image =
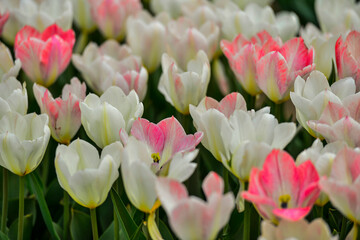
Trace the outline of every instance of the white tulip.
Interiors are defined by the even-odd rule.
[[[25,82],[22,86],[21,84],[18,80],[13,77],[11,77],[0,83],[0,119],[6,112],[13,111],[17,112],[22,115],[24,115],[27,113],[28,105],[28,100],[27,91],[25,86]]]
[[[13,59],[11,54],[9,50],[6,46],[6,45],[0,42],[0,82],[5,80],[10,77],[17,77],[21,67],[21,63],[19,59],[16,59],[13,63]]]

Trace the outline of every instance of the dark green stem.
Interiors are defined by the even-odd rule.
[[[24,216],[24,194],[25,182],[25,178],[24,176],[20,176],[19,179],[19,204],[18,229],[18,234],[17,238],[18,240],[22,240],[23,238],[23,234]]]
[[[250,231],[251,226],[250,222],[251,218],[251,207],[252,207],[250,202],[246,201],[245,202],[244,219],[243,218],[244,223],[243,236],[243,240],[249,240],[250,238]]]
[[[340,238],[340,240],[344,240],[346,235],[346,231],[347,219],[344,215],[342,221],[341,225]]]
[[[70,201],[68,193],[65,190],[63,195],[64,213],[64,218],[63,235],[65,240],[70,239],[69,236],[69,232],[70,214]]]
[[[98,240],[98,234],[97,223],[96,212],[96,208],[92,208],[94,209],[90,209],[91,220],[92,230],[93,236],[93,240]]]
[[[116,212],[115,206],[113,206],[113,210],[114,224],[114,238],[115,240],[119,240],[119,221],[117,217]],[[118,188],[118,180],[120,179],[118,179],[114,182],[113,187],[117,192],[120,195]]]
[[[49,170],[49,156],[50,151],[47,151],[45,156],[42,162],[43,162],[42,167],[42,181],[44,184],[44,186],[46,186]]]
[[[226,169],[223,165],[223,171],[224,187],[225,193],[228,192],[230,187],[229,186],[229,174],[228,169]]]
[[[82,31],[80,35],[77,41],[76,41],[77,43],[74,50],[74,53],[80,54],[83,51],[85,47],[88,42],[88,33],[86,31]]]
[[[354,224],[354,240],[360,240],[360,228],[359,224],[355,223]]]
[[[2,211],[1,226],[1,230],[4,234],[6,231],[7,211],[8,209],[8,170],[5,168],[3,168],[3,188]]]

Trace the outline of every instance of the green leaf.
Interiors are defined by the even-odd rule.
[[[101,236],[99,240],[115,239],[114,238],[114,223],[112,222],[109,226],[104,232]]]
[[[30,177],[31,187],[36,196],[37,199],[39,204],[40,210],[42,214],[44,221],[50,233],[52,238],[60,240],[59,236],[55,230],[51,216],[44,196],[43,189],[42,184],[41,186],[41,181],[35,171],[27,176]]]
[[[130,238],[129,236],[133,236],[135,232],[136,232],[138,227],[131,217],[124,204],[119,196],[114,189],[111,189],[111,196],[113,204],[115,207],[116,214],[123,229],[125,230],[126,234],[125,233],[127,239],[131,239]],[[145,239],[145,238],[141,232],[139,240],[140,239]]]
[[[160,219],[159,224],[159,229],[164,239],[171,240],[173,240],[174,239],[172,235],[170,230],[168,228],[166,224]]]
[[[0,240],[9,240],[8,236],[6,234],[1,231],[0,232]]]
[[[136,231],[132,237],[130,238],[133,240],[135,240],[139,238],[139,234],[140,234],[143,224],[141,223],[138,227]]]
[[[33,227],[32,223],[33,219],[33,215],[29,214],[24,216],[24,220],[23,237],[24,240],[30,240]],[[16,219],[11,225],[9,229],[9,235],[8,233],[9,239],[17,239],[18,231],[18,219]]]
[[[76,240],[91,239],[92,239],[92,233],[91,228],[92,230],[90,216],[87,214],[77,210],[72,209],[72,219],[70,225],[70,231],[72,239]]]

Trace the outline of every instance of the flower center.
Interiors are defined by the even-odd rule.
[[[289,201],[291,200],[291,196],[287,194],[283,195],[282,194],[279,198],[281,208],[286,209],[288,206]]]
[[[151,154],[151,156],[154,162],[157,163],[160,161],[160,157],[159,153],[155,153]]]

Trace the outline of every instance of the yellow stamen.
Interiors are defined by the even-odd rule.
[[[287,194],[283,195],[282,194],[279,198],[281,208],[287,208],[288,206],[289,201],[290,203],[291,197],[291,196]]]
[[[156,163],[160,161],[160,157],[159,153],[155,153],[151,154],[151,156],[152,157],[154,162],[156,162]]]

